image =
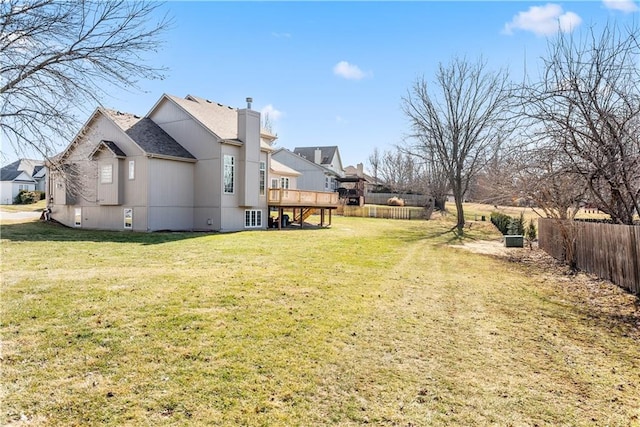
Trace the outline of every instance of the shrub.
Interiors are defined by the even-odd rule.
[[[529,245],[530,249],[532,248],[532,244],[534,240],[535,240],[537,236],[537,232],[536,227],[532,219],[531,219],[527,228],[525,231],[525,237]]]
[[[511,235],[524,235],[524,220],[523,213],[521,213],[519,218],[516,218],[510,217],[509,224],[507,230],[510,236]]]
[[[14,202],[16,204],[32,204],[37,202],[42,199],[40,199],[40,195],[37,191],[20,190],[17,196],[15,197]]]
[[[508,234],[508,228],[511,218],[511,217],[505,214],[498,212],[492,212],[490,218],[492,223],[497,227],[500,232],[504,235]]]
[[[405,204],[404,200],[400,198],[396,197],[392,197],[387,200],[387,204],[390,206],[404,206]]]

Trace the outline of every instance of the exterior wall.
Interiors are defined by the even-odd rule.
[[[200,160],[204,160],[219,157],[219,145],[215,136],[201,125],[196,122],[189,114],[169,100],[164,99],[157,107],[149,117],[168,134],[178,142],[195,157]]]
[[[193,195],[193,210],[191,228],[198,230],[220,230],[222,226],[220,212],[222,193],[222,170],[221,143],[215,136],[195,121],[190,115],[168,100],[164,100],[153,112],[150,118],[199,160],[193,166],[193,181],[190,185]],[[237,160],[238,153],[234,152]],[[150,187],[156,184],[150,183]]]
[[[155,159],[148,159],[148,180],[149,184],[148,195],[148,227],[149,231],[158,230],[190,230],[194,228],[194,163]]]
[[[13,192],[13,183],[10,181],[2,181],[0,184],[0,204],[6,205],[13,204],[14,196],[12,196]]]

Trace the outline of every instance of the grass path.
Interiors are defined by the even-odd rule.
[[[1,359],[2,375],[0,423],[12,425],[234,425],[266,426],[353,425],[425,426],[508,425],[634,426],[640,424],[640,344],[628,332],[629,325],[591,310],[544,270],[451,248],[450,222],[389,221],[363,218],[334,218],[334,227],[327,230],[278,231],[225,234],[158,233],[134,234],[61,229],[38,223],[6,224],[2,227]],[[492,236],[490,228],[472,228],[468,240]]]

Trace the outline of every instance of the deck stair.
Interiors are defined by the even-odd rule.
[[[302,215],[302,221],[304,221],[310,216],[316,212],[316,208],[303,208],[300,213],[296,213],[296,215],[293,221],[299,223],[301,220],[300,216]]]

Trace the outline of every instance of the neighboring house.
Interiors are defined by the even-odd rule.
[[[362,163],[358,163],[356,167],[352,166],[348,166],[344,168],[345,174],[344,178],[356,177],[363,178],[364,182],[364,194],[365,196],[373,192],[376,188],[376,187],[384,185],[383,181],[365,173]]]
[[[326,166],[320,163],[322,161],[321,152],[322,147],[313,152],[315,157],[308,158],[302,154],[298,154],[284,148],[276,150],[272,155],[273,159],[301,173],[297,180],[297,188],[302,190],[319,191],[335,191],[338,187],[336,179],[343,175],[342,168],[336,146],[331,151],[332,157],[337,159],[332,168],[326,167],[333,164],[326,163]],[[335,170],[340,170],[340,174]],[[318,161],[314,163],[314,159]],[[301,150],[297,147],[296,150]]]
[[[46,169],[44,166],[45,162],[41,160],[22,159],[0,168],[0,204],[13,204],[16,197],[21,190],[34,191],[46,191]]]
[[[269,177],[270,183],[269,188],[272,189],[278,188],[289,189],[298,189],[297,180],[301,173],[283,164],[272,158],[270,165],[270,172]]]
[[[337,146],[324,146],[322,147],[296,147],[293,151],[295,154],[335,172],[339,176],[343,176],[344,172],[341,159],[338,148]]]
[[[189,95],[185,98],[164,94],[144,118],[98,107],[63,153],[57,157],[62,172],[52,172],[48,195],[52,205],[52,218],[68,226],[99,229],[151,231],[160,230],[192,230],[233,231],[267,227],[268,204],[267,191],[273,136],[260,130],[260,114],[252,110],[249,97],[247,109],[237,109]]]

